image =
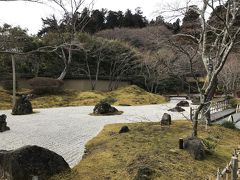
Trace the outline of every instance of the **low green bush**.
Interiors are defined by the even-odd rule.
[[[208,153],[212,154],[216,149],[218,141],[215,140],[209,137],[205,139],[203,139],[203,143],[205,147],[205,149],[206,149]]]
[[[224,127],[230,129],[236,129],[235,124],[229,121],[225,121],[222,125]]]

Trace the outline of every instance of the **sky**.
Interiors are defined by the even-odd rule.
[[[14,2],[0,2],[0,24],[7,23],[16,26],[18,25],[25,29],[28,29],[28,34],[36,34],[42,26],[42,21],[41,19],[53,14],[60,15],[62,12],[53,5],[51,6],[36,3],[22,2]],[[180,0],[95,0],[93,9],[97,9],[106,8],[110,10],[119,11],[117,10],[125,11],[126,9],[130,9],[134,11],[136,7],[141,7],[144,14],[149,20],[156,17],[157,13],[155,12],[165,6],[169,3],[175,4],[180,2]]]

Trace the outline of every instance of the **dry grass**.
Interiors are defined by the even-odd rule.
[[[7,91],[3,90],[0,86],[0,109],[9,109],[11,108],[11,104],[12,100],[11,95],[8,94]]]
[[[75,106],[90,105],[94,105],[104,98],[111,97],[117,100],[114,105],[124,104],[135,105],[154,104],[158,103],[157,104],[166,102],[166,98],[162,96],[149,93],[140,88],[136,86],[129,86],[127,87],[118,89],[118,90],[110,92],[104,92],[90,91],[84,92],[73,90],[65,90],[63,93],[52,95],[49,94],[36,97],[32,101],[33,108],[43,108],[60,107]],[[11,109],[11,95],[2,89],[0,89],[0,109]]]
[[[143,166],[149,167],[156,172],[151,176],[151,179],[176,179],[193,180],[207,179],[209,175],[215,174],[218,168],[222,168],[230,161],[231,153],[237,146],[240,142],[240,130],[230,130],[220,126],[211,126],[209,130],[205,131],[203,127],[200,127],[200,138],[207,139],[210,144],[216,143],[217,145],[215,150],[212,155],[208,155],[205,161],[201,161],[193,160],[185,150],[178,150],[178,139],[181,137],[185,137],[191,133],[191,123],[184,121],[173,122],[173,125],[169,128],[163,128],[157,123],[146,123],[128,124],[131,132],[124,134],[117,134],[122,124],[107,125],[99,135],[87,143],[86,148],[86,154],[81,162],[73,169],[72,173],[58,176],[52,179],[59,180],[102,180],[109,179],[120,180],[124,179],[127,180],[134,179],[139,168]]]

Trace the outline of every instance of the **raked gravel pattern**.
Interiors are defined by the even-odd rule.
[[[7,122],[11,130],[0,134],[0,150],[12,150],[27,145],[37,145],[51,150],[61,155],[68,162],[71,167],[74,167],[81,159],[84,152],[86,143],[100,132],[106,124],[139,122],[144,121],[159,121],[165,111],[171,115],[173,120],[189,118],[189,112],[190,108],[185,108],[186,111],[183,114],[170,112],[166,111],[170,108],[173,108],[180,99],[176,100],[173,100],[169,103],[158,105],[154,105],[121,107],[117,107],[117,109],[125,112],[121,115],[113,116],[90,116],[89,113],[91,113],[94,107],[92,106],[69,107],[44,109],[35,109],[36,113],[30,115],[18,116],[12,116],[10,110],[0,110],[0,114],[7,114]]]

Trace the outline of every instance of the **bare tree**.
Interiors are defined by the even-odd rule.
[[[163,47],[164,43],[166,43],[168,38],[172,33],[171,31],[167,29],[168,28],[163,25],[160,25],[156,26],[150,26],[143,28],[133,28],[135,29],[127,28],[121,28],[107,29],[96,33],[96,36],[98,36],[109,39],[114,39],[123,40],[127,42],[133,46],[145,51],[156,51],[160,48]]]
[[[63,80],[65,77],[72,61],[73,53],[74,51],[78,51],[83,49],[83,47],[81,43],[80,43],[76,34],[82,31],[88,22],[88,19],[84,18],[79,22],[79,18],[81,13],[79,12],[82,8],[86,6],[86,0],[51,0],[52,2],[62,9],[64,13],[64,17],[61,19],[65,19],[65,23],[66,27],[65,32],[62,33],[59,29],[58,35],[59,37],[62,41],[64,46],[60,46],[60,51],[56,51],[55,53],[63,60],[64,64],[64,68],[61,74],[58,78],[59,80]],[[90,6],[88,7],[93,6],[94,1],[93,0],[87,5]],[[78,28],[78,32],[77,31]]]
[[[231,54],[228,61],[225,65],[223,69],[219,75],[219,81],[220,87],[221,85],[223,89],[226,94],[231,93],[232,93],[235,95],[237,90],[239,90],[240,86],[240,64],[238,58],[239,57],[235,54]]]
[[[169,72],[164,62],[168,62],[171,61],[171,58],[175,58],[168,55],[172,53],[170,53],[170,50],[166,49],[162,49],[155,53],[148,52],[144,52],[142,55],[142,57],[139,61],[140,71],[140,76],[143,77],[144,81],[144,85],[147,89],[148,91],[153,93],[157,93],[159,87],[163,80],[169,78]]]
[[[240,6],[240,2],[237,0],[220,1],[210,0],[202,0],[201,3],[202,7],[200,9],[195,6],[188,6],[187,9],[191,8],[191,10],[199,14],[199,20],[201,24],[201,27],[198,35],[193,35],[190,33],[180,33],[175,36],[177,36],[190,40],[198,46],[198,53],[201,57],[201,60],[204,65],[204,68],[206,72],[206,79],[203,87],[199,91],[201,97],[200,104],[197,109],[194,115],[193,122],[193,131],[192,135],[197,137],[198,117],[200,112],[206,115],[206,119],[210,124],[209,111],[210,102],[213,97],[218,84],[218,75],[222,70],[227,60],[229,55],[233,48],[236,43],[240,30],[239,26],[235,26],[239,16]],[[208,19],[208,14],[210,10],[215,17],[218,23],[214,23]],[[216,13],[216,9],[220,7],[223,9],[222,13]],[[221,24],[221,26],[218,25]]]
[[[63,60],[64,64],[64,68],[62,72],[58,78],[59,80],[63,80],[65,77],[72,61],[73,53],[74,52],[82,50],[83,46],[82,45],[79,41],[77,35],[78,33],[82,31],[88,22],[88,19],[84,17],[79,21],[79,16],[80,18],[81,13],[80,11],[85,7],[92,8],[94,4],[94,0],[92,0],[88,3],[87,4],[87,0],[0,0],[0,2],[3,1],[23,1],[39,3],[51,6],[52,5],[61,9],[63,13],[63,17],[62,17],[60,22],[64,20],[65,27],[64,31],[60,31],[60,23],[56,26],[58,34],[55,38],[59,39],[57,44],[53,44],[49,46],[44,47],[42,51],[55,52],[59,58]]]

